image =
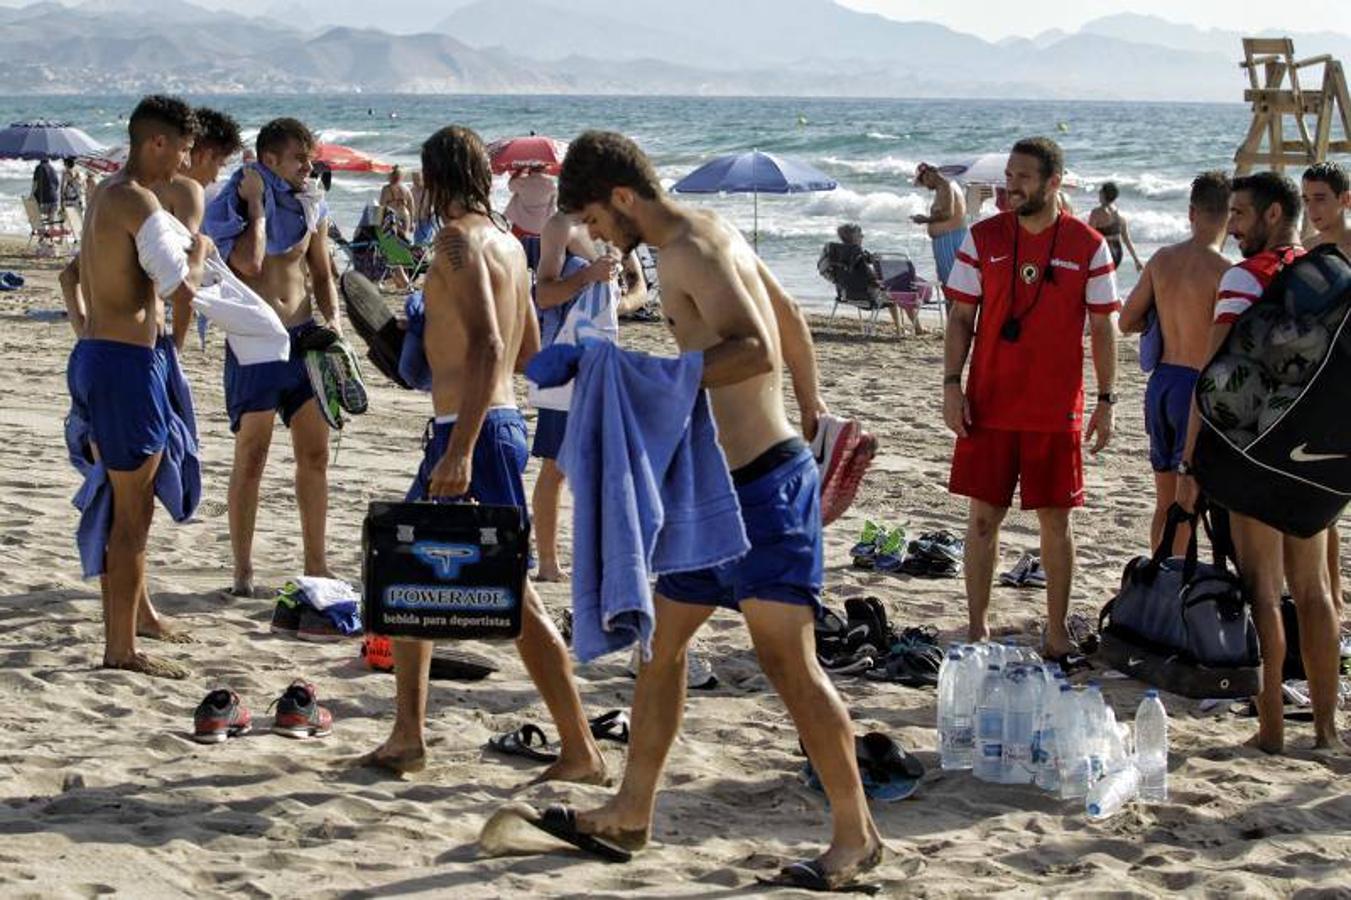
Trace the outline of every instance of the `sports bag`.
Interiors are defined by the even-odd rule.
[[[1218,547],[1213,564],[1198,561],[1198,529],[1201,512],[1188,514],[1175,504],[1169,511],[1162,539],[1152,557],[1136,557],[1125,568],[1119,593],[1101,609],[1099,624],[1101,654],[1119,671],[1167,691],[1194,698],[1248,697],[1259,691],[1261,666],[1256,631],[1237,575],[1231,571]],[[1186,522],[1194,527],[1183,558],[1169,556],[1178,527]]]
[[[1202,421],[1193,460],[1196,479],[1207,497],[1224,508],[1258,520],[1289,535],[1307,539],[1335,522],[1351,499],[1351,301],[1351,261],[1334,245],[1324,245],[1286,264],[1263,293],[1262,299],[1239,317],[1223,345],[1197,378],[1197,402]],[[1229,408],[1215,401],[1217,385],[1246,377],[1262,382],[1232,405],[1243,406],[1245,415],[1257,411],[1257,428],[1240,427]],[[1281,351],[1274,340],[1278,328],[1320,348],[1326,339],[1325,353]]]

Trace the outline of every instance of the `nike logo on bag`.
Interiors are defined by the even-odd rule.
[[[1127,665],[1130,669],[1140,665],[1145,661],[1141,658],[1129,658],[1127,661]]]
[[[1351,454],[1338,453],[1330,454],[1307,452],[1308,443],[1304,443],[1290,451],[1289,457],[1292,461],[1304,463],[1313,462],[1351,459]]]

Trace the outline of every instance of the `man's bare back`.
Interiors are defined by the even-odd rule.
[[[521,243],[482,215],[466,215],[442,228],[436,239],[437,253],[428,274],[425,288],[427,341],[424,345],[433,376],[433,404],[437,416],[458,414],[469,374],[465,370],[465,361],[470,358],[467,319],[481,311],[464,308],[473,299],[454,295],[447,280],[451,268],[477,268],[486,282],[503,350],[502,361],[493,375],[492,406],[515,406],[512,376],[533,321],[529,272]]]
[[[199,231],[205,212],[205,195],[203,187],[190,177],[184,174],[177,174],[169,182],[155,187],[155,193],[162,207],[182,223],[191,232],[195,234]]]
[[[752,321],[766,337],[772,368],[767,372],[721,387],[710,387],[711,408],[718,427],[720,442],[732,470],[748,464],[769,448],[795,435],[784,410],[782,380],[783,358],[771,291],[782,291],[738,232],[710,211],[682,210],[684,229],[662,246],[658,264],[662,308],[681,352],[705,350],[723,341],[724,326]]]
[[[1123,312],[1122,331],[1136,331],[1147,309],[1137,305],[1137,294],[1151,297],[1158,316],[1163,336],[1163,363],[1197,369],[1203,366],[1209,357],[1209,339],[1219,281],[1232,262],[1207,243],[1194,239],[1160,249],[1151,257],[1128,305],[1130,318]]]

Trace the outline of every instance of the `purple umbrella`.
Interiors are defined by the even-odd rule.
[[[0,132],[0,158],[14,158],[28,160],[92,156],[102,152],[105,148],[79,129],[73,127],[69,124],[41,120],[15,123]]]

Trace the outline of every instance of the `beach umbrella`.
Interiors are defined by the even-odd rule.
[[[671,189],[677,193],[752,193],[754,197],[754,222],[753,241],[758,251],[758,197],[759,193],[782,194],[835,190],[838,186],[837,182],[811,166],[790,158],[753,150],[754,151],[720,156],[703,165],[680,180]]]
[[[32,160],[87,156],[101,152],[104,148],[81,130],[73,127],[69,123],[39,120],[30,122],[16,122],[0,132],[0,158]]]
[[[77,161],[81,166],[101,174],[109,174],[117,171],[125,165],[128,158],[129,148],[123,145],[119,145],[85,156],[79,157]]]
[[[392,165],[381,161],[366,153],[343,145],[331,143],[318,143],[313,161],[326,163],[332,171],[377,173],[386,174],[392,171]]]
[[[509,138],[493,142],[487,148],[494,174],[501,174],[517,169],[539,166],[543,166],[548,174],[558,176],[567,148],[566,142],[544,136],[530,135],[529,136]]]
[[[967,184],[980,185],[990,185],[1001,188],[1005,185],[1005,172],[1010,153],[1006,152],[987,153],[938,166],[938,171],[946,177],[959,179]],[[1062,183],[1068,187],[1079,187],[1079,178],[1067,170],[1062,177]]]

